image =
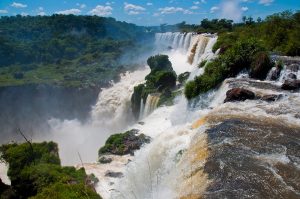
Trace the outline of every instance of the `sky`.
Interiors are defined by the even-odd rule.
[[[19,14],[24,15],[42,15],[63,14],[86,15],[96,15],[106,17],[113,17],[120,21],[124,21],[141,25],[157,25],[165,23],[170,24],[179,23],[183,21],[194,24],[199,24],[202,19],[207,18],[211,19],[216,18],[225,18],[234,20],[236,22],[241,21],[242,16],[250,16],[255,19],[259,17],[263,18],[268,15],[286,10],[300,10],[300,0],[128,0],[124,1],[118,0],[35,0],[0,0],[0,16],[10,16]]]

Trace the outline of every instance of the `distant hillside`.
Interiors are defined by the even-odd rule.
[[[11,17],[0,17],[0,86],[5,86],[42,83],[69,86],[84,86],[96,84],[102,84],[116,77],[124,66],[119,61],[122,55],[130,53],[128,49],[134,51],[135,55],[147,48],[144,43],[152,44],[144,41],[153,38],[152,33],[149,33],[146,28],[123,22],[119,22],[112,18],[108,18],[93,16],[58,15],[48,16],[22,16],[18,15]]]

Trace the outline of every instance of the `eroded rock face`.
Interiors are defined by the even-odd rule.
[[[204,194],[202,198],[207,198],[211,199],[216,198],[286,198],[293,199],[299,198],[300,186],[300,174],[298,169],[300,153],[300,145],[298,141],[300,130],[298,127],[289,126],[281,124],[276,121],[269,120],[269,118],[253,120],[250,118],[246,119],[229,119],[217,124],[213,127],[207,130],[209,150],[209,157],[204,167],[204,170],[212,181]]]
[[[224,103],[228,102],[239,101],[244,101],[248,99],[252,100],[255,99],[255,94],[251,91],[241,88],[234,88],[232,89],[227,91],[226,94],[226,100],[225,98]]]
[[[99,159],[99,163],[106,164],[108,164],[112,162],[112,158],[104,156],[101,156]]]
[[[281,87],[282,89],[287,90],[295,90],[300,88],[300,80],[296,80],[288,79],[290,80],[285,80],[285,81]]]

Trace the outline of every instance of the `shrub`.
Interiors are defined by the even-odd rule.
[[[263,80],[266,78],[268,73],[273,66],[273,64],[268,55],[266,52],[259,52],[254,58],[254,59],[251,65],[250,74],[249,74],[251,78],[253,78]]]

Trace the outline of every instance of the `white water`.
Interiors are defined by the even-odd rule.
[[[134,86],[135,86],[144,81],[145,76],[149,73],[150,69],[148,68],[143,68],[133,72],[127,72],[121,76],[121,80],[117,83],[113,83],[111,87],[103,89],[100,93],[96,105],[92,109],[90,121],[83,124],[77,120],[66,120],[50,119],[49,124],[52,130],[50,134],[46,139],[48,140],[52,140],[58,143],[59,147],[59,153],[63,165],[73,165],[81,163],[78,154],[79,152],[84,162],[96,162],[98,154],[98,149],[104,144],[106,140],[111,134],[121,132],[134,122],[130,107],[130,101]],[[44,137],[40,138],[35,138],[35,140],[44,140]]]
[[[181,170],[187,167],[186,163],[181,163],[178,169],[175,162],[178,152],[187,148],[196,132],[202,131],[206,128],[196,130],[192,130],[191,126],[192,122],[208,113],[210,104],[216,105],[223,100],[210,100],[215,96],[224,97],[213,90],[209,97],[203,98],[202,103],[207,108],[199,109],[189,110],[187,100],[182,96],[178,96],[175,100],[175,105],[167,107],[160,107],[155,110],[159,97],[150,95],[147,99],[144,108],[142,108],[143,117],[140,117],[144,123],[135,124],[127,129],[139,129],[141,133],[149,136],[153,139],[151,143],[135,153],[133,160],[129,164],[123,163],[116,171],[124,170],[124,176],[121,180],[109,178],[98,172],[97,176],[100,180],[97,190],[103,198],[136,198],[140,199],[153,198],[175,198],[177,194],[176,191],[176,179],[180,174]],[[214,57],[211,48],[216,41],[216,37],[206,37],[202,35],[171,33],[157,34],[156,39],[157,49],[161,50],[162,54],[168,54],[173,67],[177,74],[188,71],[192,72],[191,77],[200,74],[204,71],[197,67],[198,63],[205,59],[210,59]],[[196,61],[192,64],[188,64],[188,57],[193,44],[200,44],[195,56]],[[95,169],[95,165],[86,164],[85,167],[88,172]],[[164,49],[163,46],[171,45],[173,49]],[[96,164],[97,169],[103,169],[102,164]],[[112,180],[115,184],[108,185]]]

